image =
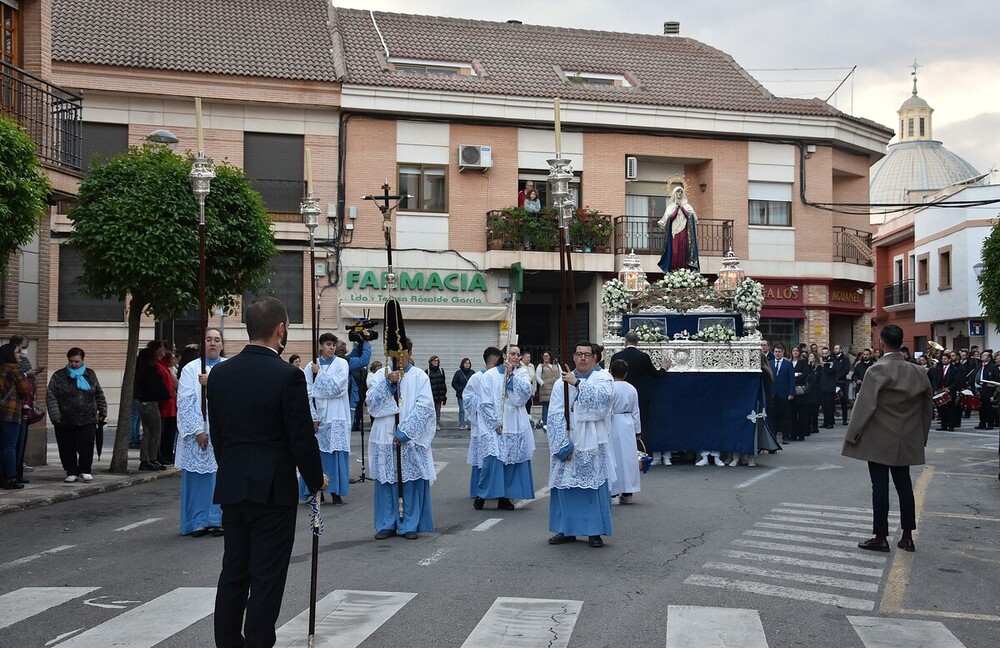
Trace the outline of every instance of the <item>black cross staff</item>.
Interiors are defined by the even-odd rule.
[[[382,214],[383,220],[383,232],[386,244],[388,267],[388,272],[392,273],[391,221],[391,212],[398,208],[400,205],[390,206],[390,201],[403,201],[415,197],[408,194],[390,195],[390,185],[386,179],[382,186],[383,193],[380,195],[371,194],[362,196],[361,200],[369,200],[374,202]]]

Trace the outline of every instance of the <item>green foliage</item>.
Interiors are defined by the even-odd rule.
[[[161,319],[195,308],[198,303],[198,204],[189,184],[190,158],[179,157],[161,145],[130,149],[95,168],[80,186],[78,203],[68,216],[75,226],[68,242],[81,250],[84,268],[81,283],[85,292],[95,297],[123,299],[131,294],[133,305]],[[266,210],[259,195],[252,189],[241,170],[219,165],[206,202],[206,295],[209,306],[222,305],[231,307],[235,294],[258,291],[266,285],[269,259],[277,252]]]
[[[571,224],[569,233],[571,244],[592,248],[600,246],[608,246],[614,230],[614,226],[611,217],[596,210],[585,207],[581,207],[576,210],[575,218]]]
[[[984,267],[979,277],[980,285],[979,297],[984,309],[984,314],[991,322],[1000,328],[1000,220],[996,220],[993,225],[991,234],[984,241],[982,251],[982,262]]]
[[[0,274],[6,269],[10,256],[29,241],[38,232],[40,219],[47,214],[46,200],[51,188],[48,180],[38,161],[33,140],[15,121],[0,116],[0,224]]]

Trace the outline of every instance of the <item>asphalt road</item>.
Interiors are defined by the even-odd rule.
[[[918,499],[917,553],[870,554],[853,546],[870,531],[870,487],[865,464],[839,457],[842,426],[758,459],[757,468],[695,467],[689,462],[650,470],[633,505],[613,507],[615,533],[601,550],[582,544],[548,546],[548,498],[544,495],[515,511],[474,510],[468,497],[467,433],[445,428],[433,443],[440,476],[432,489],[436,533],[416,540],[373,540],[370,483],[355,483],[344,507],[323,509],[327,530],[321,538],[320,577],[321,619],[343,599],[330,628],[320,627],[320,646],[515,646],[758,647],[762,646],[992,648],[1000,631],[1000,501],[996,434],[972,431],[932,432],[927,466],[912,471]],[[212,598],[221,560],[223,540],[177,536],[179,479],[167,479],[131,488],[0,517],[0,646],[212,646]],[[299,527],[279,627],[308,608],[310,549],[307,508],[299,507]],[[547,486],[547,445],[541,432],[533,466],[536,490]],[[330,638],[338,627],[359,633],[356,641]],[[342,590],[391,594],[335,594]]]

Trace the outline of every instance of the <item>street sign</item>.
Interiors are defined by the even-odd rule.
[[[985,319],[969,319],[969,337],[981,337],[985,336]]]

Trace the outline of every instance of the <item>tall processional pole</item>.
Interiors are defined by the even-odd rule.
[[[210,191],[210,184],[215,175],[212,160],[206,157],[204,147],[201,97],[195,97],[195,104],[197,143],[198,152],[189,174],[192,190],[197,199],[199,208],[199,317],[200,337],[199,346],[200,352],[201,374],[206,373],[206,342],[208,315],[208,308],[206,294],[206,226],[205,207],[206,199]],[[207,422],[207,389],[204,383],[201,387],[201,407],[203,421]]]

